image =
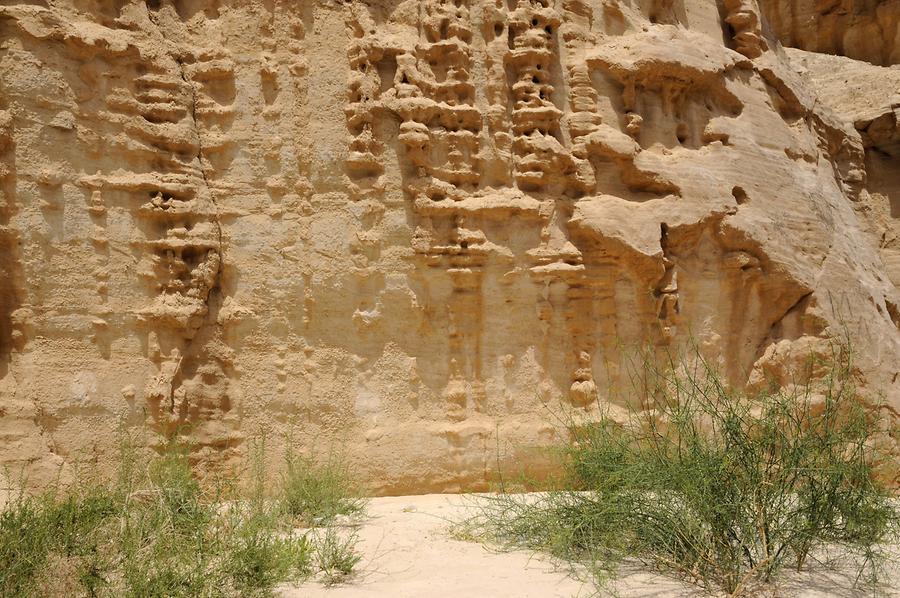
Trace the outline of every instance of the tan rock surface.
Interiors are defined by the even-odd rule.
[[[843,120],[853,125],[860,134],[865,153],[866,218],[873,227],[872,235],[879,240],[878,245],[889,277],[895,285],[900,285],[900,74],[900,65],[885,68],[842,57],[790,49],[787,52],[794,67],[815,91],[820,102],[832,110]],[[898,317],[896,310],[891,317],[896,321]]]
[[[786,45],[809,51],[840,55],[884,66],[900,63],[900,0],[759,0],[763,11],[776,36]]]
[[[890,236],[896,225],[896,154],[881,147],[884,102],[866,95],[876,114],[860,134],[861,112],[832,107],[824,87],[780,50],[754,0],[715,3],[611,0],[134,1],[58,0],[0,5],[0,421],[0,460],[39,486],[85,457],[108,469],[122,429],[140,430],[149,446],[180,433],[207,470],[236,466],[250,438],[266,431],[277,449],[289,433],[302,450],[343,450],[377,493],[483,488],[499,458],[540,467],[540,460],[519,448],[553,441],[555,429],[544,402],[586,409],[627,400],[625,346],[677,347],[694,339],[738,387],[763,379],[847,329],[856,349],[864,391],[885,398],[884,429],[895,434],[900,397],[900,299]],[[870,89],[889,87],[895,70],[882,69]]]

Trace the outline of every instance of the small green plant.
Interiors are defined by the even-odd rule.
[[[312,547],[306,535],[294,535],[291,530],[284,528],[277,512],[257,509],[247,513],[244,506],[232,506],[230,514],[230,528],[224,556],[223,568],[241,595],[265,594],[279,582],[302,579],[311,574]]]
[[[307,535],[294,535],[290,518],[286,518],[277,501],[271,499],[267,483],[265,461],[267,437],[263,435],[250,444],[249,457],[250,484],[243,501],[231,503],[226,511],[229,530],[224,567],[240,595],[266,594],[279,582],[302,579],[312,574],[312,546]]]
[[[251,451],[251,468],[254,478],[250,492],[227,498],[223,487],[205,488],[195,479],[186,448],[174,443],[142,469],[134,445],[123,441],[119,475],[112,484],[90,483],[63,491],[52,491],[36,497],[18,496],[0,513],[0,595],[15,597],[49,597],[75,595],[143,598],[269,596],[278,583],[303,579],[314,573],[314,564],[327,569],[323,574],[327,583],[334,583],[350,572],[359,559],[353,560],[355,536],[339,541],[333,538],[314,547],[309,531],[300,535],[293,529],[294,518],[286,513],[279,497],[266,497],[265,471],[261,465],[264,442]]]
[[[351,516],[361,514],[366,503],[361,499],[345,465],[333,455],[323,463],[318,463],[312,459],[297,455],[290,450],[286,454],[286,470],[282,479],[280,499],[284,509],[290,516],[307,525],[316,525],[327,524],[340,515]]]
[[[118,591],[127,596],[201,596],[224,595],[225,584],[222,573],[215,565],[217,551],[221,549],[222,536],[215,504],[217,494],[204,491],[193,475],[186,448],[172,442],[161,455],[150,461],[146,471],[123,480],[118,488],[123,506],[111,552],[121,559],[121,570],[110,577],[118,582]],[[132,465],[122,465],[123,472]]]
[[[352,572],[361,559],[360,555],[356,551],[357,537],[355,532],[350,532],[343,535],[333,527],[327,527],[318,537],[315,544],[316,563],[322,575],[324,585],[333,585],[343,582]]]
[[[98,488],[64,497],[51,493],[38,497],[17,496],[0,515],[0,595],[21,596],[40,595],[42,586],[54,581],[46,576],[46,569],[51,565],[60,565],[63,560],[69,564],[72,574],[80,578],[84,588],[94,588],[101,585],[104,566],[102,553],[103,543],[94,533],[117,513],[117,506],[103,489]]]
[[[722,589],[734,596],[756,585],[773,581],[787,566],[801,570],[820,550],[838,551],[858,566],[857,581],[876,587],[883,545],[895,537],[899,515],[889,490],[878,482],[873,428],[870,415],[854,391],[848,352],[838,350],[829,363],[810,363],[802,383],[746,397],[731,390],[704,360],[697,358],[698,368],[673,367],[646,377],[644,408],[619,421],[607,413],[592,421],[570,426],[572,443],[563,451],[572,490],[548,493],[536,499],[504,495],[488,500],[475,524],[480,531],[510,545],[545,550],[569,560],[583,562],[604,575],[614,570],[617,562],[632,557],[705,587]]]

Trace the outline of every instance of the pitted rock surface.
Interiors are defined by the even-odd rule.
[[[555,442],[559,424],[547,413],[632,407],[630,348],[645,347],[658,357],[695,345],[738,390],[788,382],[793,367],[811,354],[828,354],[831,338],[851,338],[862,398],[880,403],[886,443],[896,443],[900,388],[900,205],[896,2],[857,2],[849,12],[809,7],[835,33],[814,43],[784,2],[673,0],[50,0],[1,3],[0,19],[0,461],[35,487],[69,475],[84,458],[110,470],[123,432],[134,433],[147,448],[181,437],[205,472],[235,471],[255,437],[313,452],[342,451],[376,494],[484,488],[499,465],[543,469],[542,455],[524,448]]]

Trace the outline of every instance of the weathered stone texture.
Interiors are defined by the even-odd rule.
[[[809,51],[840,55],[884,66],[900,63],[900,0],[758,0],[775,35],[786,45]]]
[[[865,393],[886,398],[884,426],[895,431],[900,398],[900,246],[896,101],[877,97],[868,79],[896,91],[897,70],[872,66],[871,75],[835,90],[820,62],[847,58],[782,51],[755,0],[685,1],[594,0],[146,1],[57,0],[0,5],[0,331],[0,461],[24,469],[36,484],[85,455],[110,464],[120,429],[143,429],[148,445],[182,434],[206,468],[230,468],[246,452],[248,439],[266,431],[277,448],[287,434],[304,449],[345,451],[376,492],[451,490],[482,485],[500,459],[524,458],[516,447],[550,442],[556,430],[544,402],[587,410],[627,400],[627,347],[675,348],[694,341],[740,387],[759,384],[846,330],[853,340]],[[896,46],[884,41],[881,58],[861,56],[880,65],[896,61]],[[864,109],[845,98],[854,88],[868,102]],[[837,53],[851,45],[803,47]]]

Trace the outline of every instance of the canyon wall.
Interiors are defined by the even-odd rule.
[[[780,3],[749,0],[56,0],[3,2],[0,9],[0,460],[15,479],[33,486],[76,475],[78,462],[109,470],[124,433],[151,447],[181,437],[204,472],[235,472],[253,441],[265,434],[276,453],[287,443],[319,455],[339,451],[377,494],[483,488],[499,463],[540,467],[541,456],[524,448],[554,442],[560,412],[627,407],[631,348],[648,347],[662,354],[693,343],[740,389],[780,381],[809,353],[828,353],[831,338],[850,335],[863,396],[880,406],[887,441],[896,443],[900,388],[900,211],[896,44],[885,41],[851,56],[869,61],[853,85],[830,76],[858,71],[843,41],[851,25],[831,19],[844,38],[811,44]],[[885,40],[896,41],[897,3],[869,3]]]
[[[760,4],[767,20],[778,39],[786,45],[813,52],[840,55],[884,66],[900,63],[900,0],[761,0]]]

